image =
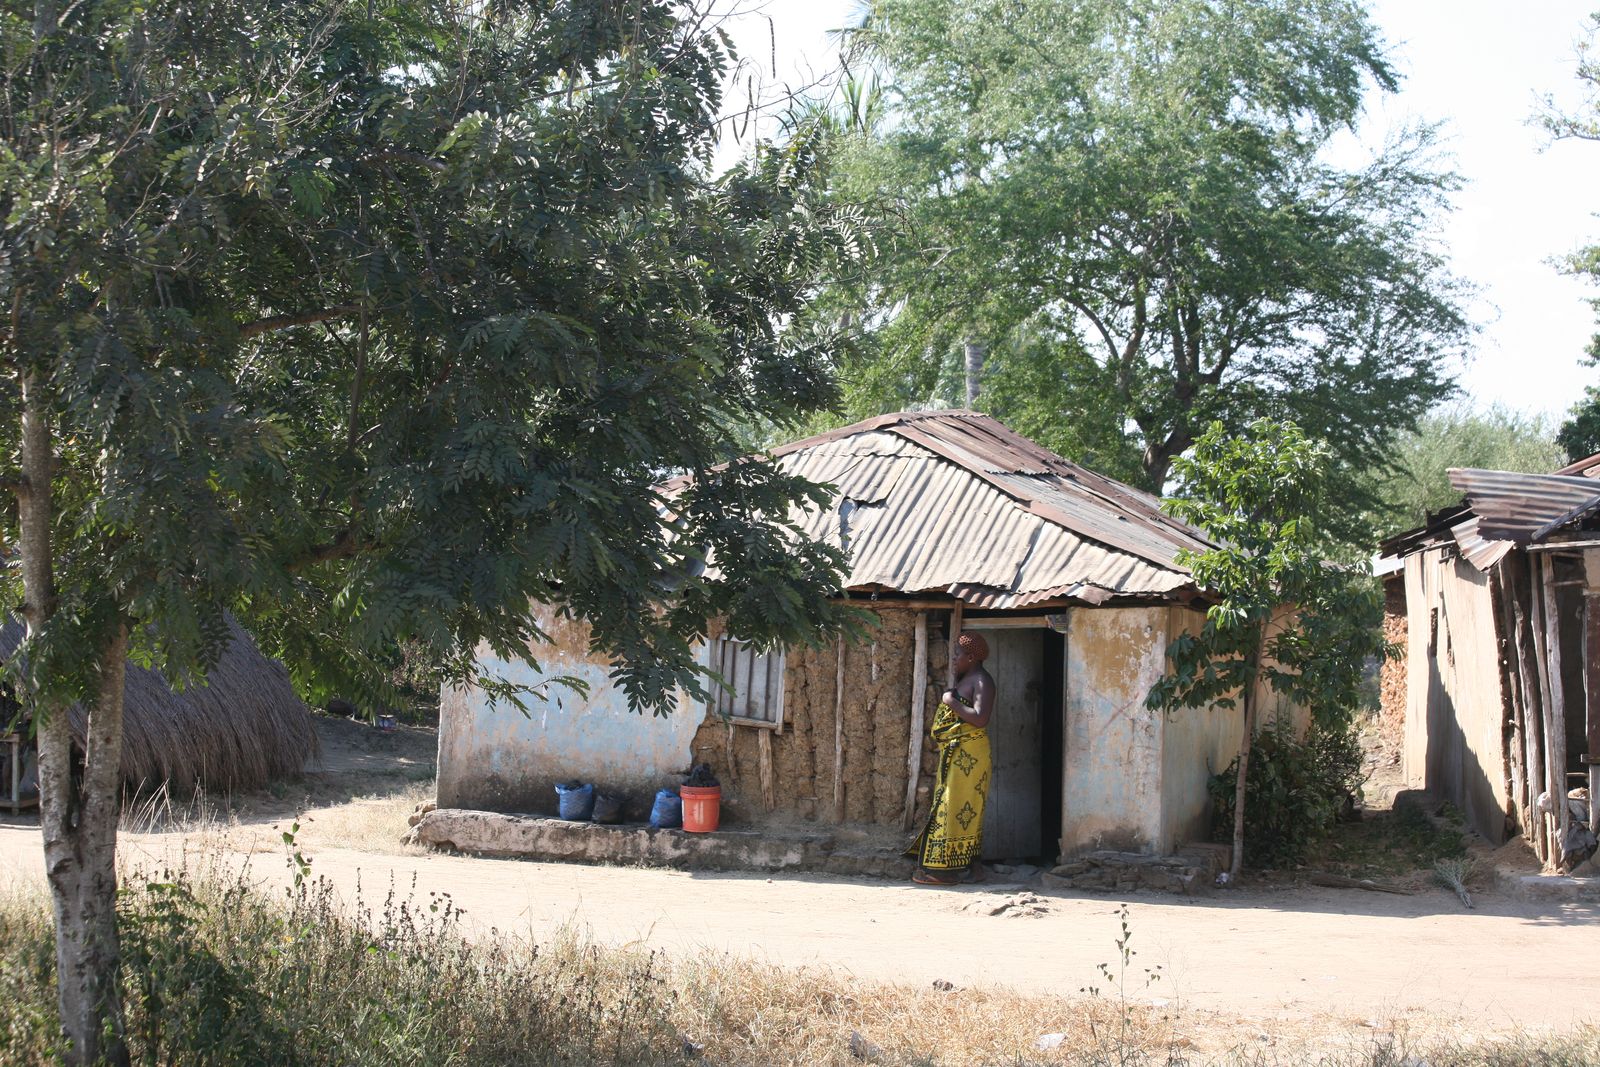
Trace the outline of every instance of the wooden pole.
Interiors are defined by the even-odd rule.
[[[759,727],[755,732],[757,736],[758,748],[758,760],[760,783],[764,808],[768,811],[774,810],[776,804],[771,743],[771,730]]]
[[[948,638],[947,669],[947,688],[954,688],[956,681],[955,664],[958,657],[958,642],[963,623],[964,609],[964,603],[958,599],[953,605]]]
[[[843,707],[845,680],[845,643],[842,637],[837,640],[836,650],[837,654],[835,707],[835,748],[833,773],[834,801],[834,821],[839,824],[845,820],[845,797],[843,776],[844,762],[844,716]]]
[[[907,768],[907,783],[903,808],[903,830],[909,830],[913,823],[916,806],[916,792],[920,777],[926,709],[928,641],[926,612],[918,612],[914,628],[914,655],[912,675],[911,714]]]
[[[1540,662],[1538,633],[1534,630],[1532,609],[1539,605],[1533,591],[1533,557],[1518,551],[1508,559],[1503,569],[1510,584],[1512,609],[1517,617],[1517,660],[1523,695],[1523,749],[1528,767],[1528,828],[1526,834],[1541,865],[1547,858],[1544,837],[1544,819],[1534,804],[1544,790],[1544,685],[1539,667]],[[1528,589],[1529,614],[1522,613],[1522,585]]]
[[[1560,630],[1556,594],[1553,584],[1553,563],[1549,557],[1539,557],[1542,582],[1547,669],[1549,686],[1545,710],[1546,767],[1555,818],[1555,839],[1552,843],[1551,858],[1558,862],[1570,819],[1570,811],[1567,803],[1565,778],[1566,770],[1565,707],[1560,651]]]
[[[1510,742],[1507,748],[1511,785],[1511,798],[1516,807],[1518,820],[1525,835],[1530,825],[1530,808],[1525,771],[1525,723],[1526,715],[1517,663],[1518,636],[1514,626],[1514,616],[1507,582],[1501,570],[1489,574],[1491,586],[1500,606],[1498,615],[1505,638],[1505,657],[1501,671],[1504,696],[1510,707]]]
[[[1588,771],[1589,824],[1592,831],[1600,834],[1600,549],[1585,549],[1583,556],[1585,571],[1585,674],[1586,748],[1583,759]]]

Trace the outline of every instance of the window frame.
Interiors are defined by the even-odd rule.
[[[785,648],[781,645],[764,652],[757,652],[749,641],[724,633],[706,640],[702,661],[708,669],[729,680],[732,685],[731,691],[713,680],[708,680],[708,698],[704,703],[707,720],[771,731],[782,734],[784,726],[784,706],[787,658]],[[741,703],[748,704],[748,686],[757,659],[765,659],[768,665],[764,689],[771,702],[762,701],[773,717],[765,719],[731,713],[733,707]],[[732,649],[731,675],[723,674],[723,666],[728,663],[728,649]],[[726,698],[731,714],[723,715],[720,708]],[[739,682],[742,672],[744,685]]]

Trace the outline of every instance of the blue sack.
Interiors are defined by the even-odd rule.
[[[650,825],[657,828],[668,829],[682,827],[682,808],[681,799],[674,789],[660,789],[656,795],[650,816]]]
[[[586,821],[590,819],[594,806],[594,785],[575,781],[567,784],[557,783],[555,787],[558,797],[558,812],[561,819],[571,821]]]

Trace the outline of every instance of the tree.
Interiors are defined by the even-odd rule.
[[[1573,110],[1564,110],[1548,95],[1537,119],[1552,138],[1600,141],[1600,32],[1600,13],[1590,15],[1587,38],[1579,43],[1576,77],[1581,86],[1582,102]],[[1570,410],[1568,418],[1559,429],[1557,439],[1572,461],[1600,452],[1600,387],[1591,386]],[[1600,245],[1589,245],[1564,258],[1562,264],[1567,273],[1600,282]],[[1600,333],[1590,339],[1585,351],[1585,362],[1592,366],[1600,366]],[[1590,304],[1600,313],[1600,299],[1591,299]]]
[[[124,1062],[113,898],[123,669],[130,656],[179,684],[200,684],[223,645],[231,611],[269,652],[286,659],[302,691],[378,692],[395,641],[427,650],[445,683],[474,679],[476,649],[523,657],[541,636],[528,605],[537,599],[592,622],[595,647],[621,657],[616,679],[636,707],[658,706],[675,685],[701,691],[691,644],[714,615],[754,640],[808,642],[839,627],[837,552],[796,540],[787,509],[819,501],[818,490],[759,460],[732,462],[745,421],[787,422],[830,400],[837,334],[810,306],[830,264],[858,250],[854,217],[819,197],[824,162],[805,129],[715,182],[706,175],[728,51],[691,8],[665,0],[622,3],[300,2],[44,0],[1,5],[0,290],[4,308],[0,420],[16,508],[2,517],[18,558],[0,588],[27,625],[24,646],[6,665],[38,733],[44,846],[55,913],[61,1016],[73,1063]],[[64,711],[76,701],[90,708],[86,751],[75,757]],[[673,471],[697,476],[670,502],[655,487]],[[532,699],[496,679],[477,679],[508,700]]]
[[[841,162],[841,181],[853,199],[873,201],[901,224],[893,262],[870,293],[883,334],[878,360],[849,367],[850,403],[866,412],[959,392],[939,383],[952,354],[971,340],[987,345],[986,377],[1028,383],[1002,396],[985,384],[981,405],[1018,425],[1074,423],[1108,467],[1159,493],[1172,463],[1214,419],[1238,429],[1260,415],[1292,419],[1333,448],[1345,471],[1377,461],[1392,436],[1453,390],[1451,364],[1470,331],[1461,311],[1462,286],[1447,273],[1432,235],[1455,177],[1434,165],[1432,130],[1413,129],[1358,170],[1330,163],[1330,144],[1356,126],[1367,86],[1391,92],[1398,82],[1370,20],[1356,0],[1091,0],[875,0],[856,38],[883,73],[894,106]]]
[[[1482,411],[1465,404],[1453,404],[1426,415],[1415,429],[1399,436],[1385,465],[1366,474],[1367,488],[1378,504],[1369,517],[1370,528],[1382,537],[1424,524],[1430,515],[1461,503],[1462,493],[1451,486],[1446,472],[1453,466],[1547,474],[1563,465],[1563,453],[1549,422],[1540,415],[1528,416],[1495,405]]]
[[[1568,416],[1557,432],[1556,441],[1564,451],[1570,463],[1600,453],[1600,387],[1590,386],[1585,389],[1584,397],[1570,409]]]
[[[1231,876],[1238,878],[1245,851],[1246,788],[1251,751],[1258,724],[1258,697],[1263,685],[1309,711],[1313,728],[1331,731],[1345,727],[1358,702],[1366,661],[1388,649],[1380,631],[1381,605],[1371,578],[1330,565],[1320,552],[1314,519],[1325,503],[1333,457],[1329,448],[1311,441],[1296,426],[1259,419],[1236,433],[1217,421],[1198,439],[1190,456],[1179,457],[1173,466],[1181,490],[1165,504],[1170,513],[1203,529],[1219,547],[1203,553],[1187,552],[1180,558],[1212,600],[1199,631],[1178,636],[1168,648],[1170,671],[1150,692],[1147,706],[1174,714],[1209,708],[1242,708],[1244,724],[1236,772]]]

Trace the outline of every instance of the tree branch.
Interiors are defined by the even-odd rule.
[[[443,172],[448,169],[446,164],[419,153],[400,149],[385,149],[369,153],[366,158],[381,162],[403,162],[422,166],[436,173]]]
[[[239,340],[246,340],[265,333],[298,326],[312,325],[355,314],[358,310],[358,305],[342,305],[310,312],[272,316],[242,324],[238,329]]]
[[[353,556],[365,549],[373,547],[376,542],[369,538],[359,538],[353,528],[346,527],[331,541],[314,546],[298,557],[288,562],[285,566],[288,571],[297,572],[307,567]]]

